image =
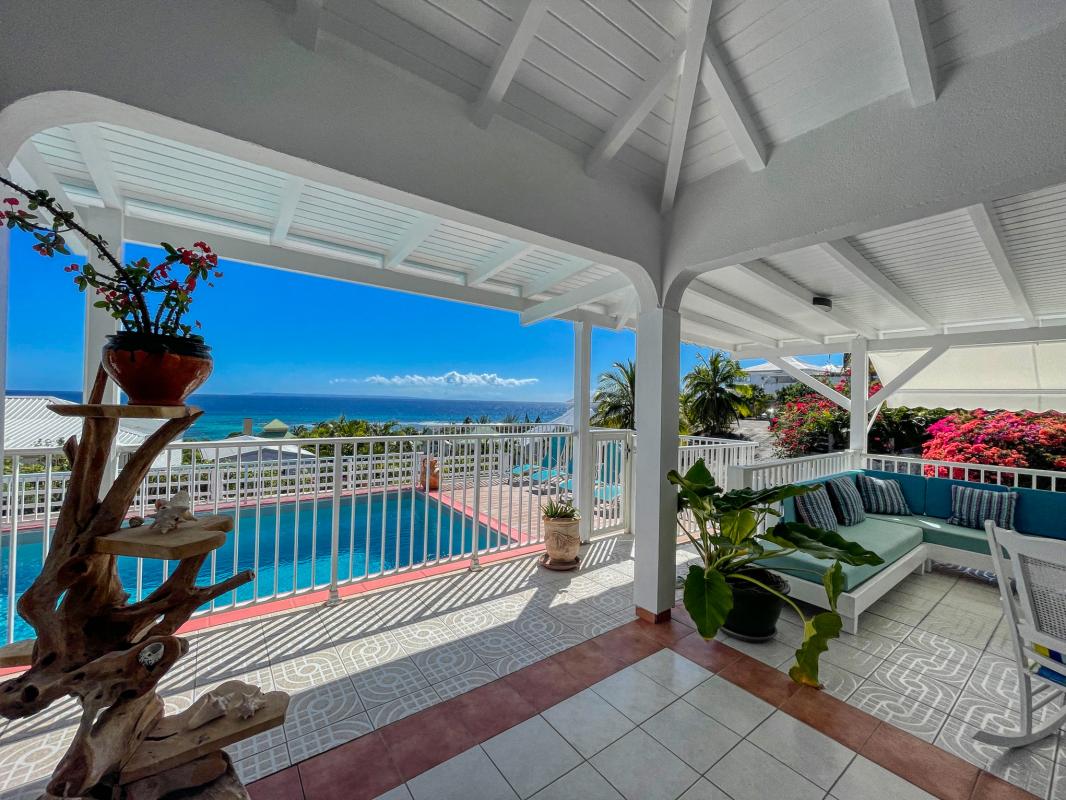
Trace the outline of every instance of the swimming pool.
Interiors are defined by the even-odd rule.
[[[332,499],[271,502],[241,508],[225,545],[209,556],[199,575],[198,584],[207,585],[247,569],[256,570],[256,580],[235,590],[237,603],[326,587],[330,581],[331,563]],[[342,583],[472,552],[475,526],[473,518],[422,492],[407,489],[343,497],[340,508],[338,578]],[[120,578],[134,601],[159,586],[163,579],[163,562],[120,557],[117,561]],[[41,529],[19,529],[16,557],[16,596],[22,594],[39,572],[43,553]],[[0,644],[6,643],[10,554],[7,536],[0,551]],[[482,523],[477,525],[478,549],[507,545],[508,537]],[[16,615],[14,636],[16,640],[33,636],[32,628]],[[215,609],[234,604],[233,591],[216,599]],[[234,516],[237,510],[220,509],[218,513]],[[169,572],[177,565],[169,561]]]

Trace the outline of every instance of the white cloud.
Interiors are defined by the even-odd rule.
[[[340,378],[330,380],[331,384],[353,383],[364,382],[377,385],[397,386],[444,387],[478,388],[489,387],[511,388],[535,384],[539,382],[539,378],[504,378],[495,373],[463,373],[453,370],[441,375],[431,376],[412,374],[391,376],[376,375],[363,379],[350,379]]]

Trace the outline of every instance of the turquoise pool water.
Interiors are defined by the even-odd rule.
[[[330,580],[332,503],[330,499],[295,502],[264,502],[259,510],[253,506],[242,508],[225,545],[208,557],[197,581],[204,586],[247,569],[256,570],[256,580],[236,590],[237,602],[324,587]],[[472,552],[475,520],[423,493],[409,490],[343,498],[340,511],[339,582],[373,576],[395,569]],[[16,557],[16,597],[29,586],[38,572],[42,558],[41,529],[20,529]],[[0,644],[6,643],[10,546],[6,535],[0,553]],[[140,565],[140,596],[145,596],[163,581],[163,562],[146,560]],[[138,560],[120,556],[118,566],[121,579],[134,600],[138,595]],[[482,524],[477,525],[478,549],[506,543],[506,537]],[[33,629],[16,616],[14,639],[32,637]],[[233,603],[233,592],[217,598],[216,609]],[[233,517],[236,510],[219,510]]]

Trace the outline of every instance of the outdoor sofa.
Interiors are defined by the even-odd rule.
[[[1066,493],[1027,488],[1002,487],[983,483],[872,470],[852,470],[801,483],[816,484],[843,477],[854,482],[860,473],[881,479],[898,481],[911,515],[866,514],[865,520],[850,526],[838,525],[841,536],[879,554],[885,563],[874,566],[844,566],[844,591],[837,602],[846,632],[857,633],[860,615],[912,572],[925,570],[930,562],[935,561],[991,571],[993,567],[985,531],[951,524],[948,520],[952,513],[952,486],[962,486],[999,492],[1015,491],[1014,529],[1023,534],[1066,539]],[[826,598],[820,579],[832,563],[801,553],[795,553],[761,562],[789,581],[792,597],[825,608]],[[784,519],[794,522],[797,518],[794,498],[784,503]]]

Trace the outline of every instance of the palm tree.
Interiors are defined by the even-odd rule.
[[[611,370],[600,374],[598,386],[593,396],[595,407],[592,419],[594,426],[628,429],[634,428],[635,416],[636,367],[632,359],[626,362],[615,362]]]
[[[754,391],[738,361],[729,358],[721,352],[716,351],[708,357],[701,356],[692,371],[685,376],[682,404],[685,416],[693,429],[701,435],[711,435],[727,433],[740,418],[751,414],[750,400]]]

